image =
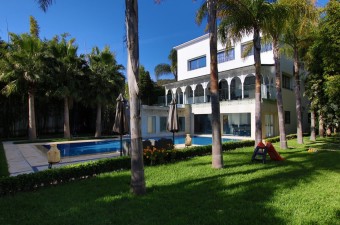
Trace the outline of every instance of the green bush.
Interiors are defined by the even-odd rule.
[[[144,149],[144,161],[145,165],[154,165],[171,162],[182,160],[198,156],[208,155],[211,154],[212,149],[212,145],[207,145],[205,146],[194,146],[178,150],[172,150],[158,149],[154,147],[152,148],[148,148]],[[222,143],[222,151],[229,151],[238,148],[253,146],[255,142],[252,140],[248,140],[244,141],[234,141]]]
[[[121,157],[119,158],[113,158],[101,160],[94,162],[90,162],[82,164],[72,165],[67,166],[48,170],[41,171],[36,173],[24,174],[13,177],[6,177],[0,178],[0,196],[11,194],[22,191],[32,191],[42,187],[57,185],[57,184],[71,182],[75,180],[85,179],[102,173],[130,169],[130,158],[126,157]]]
[[[273,143],[278,142],[280,141],[280,137],[279,136],[277,137],[268,138],[264,139],[268,142],[269,142]],[[291,135],[286,135],[286,140],[296,139],[297,137],[297,135],[295,134],[289,134]]]

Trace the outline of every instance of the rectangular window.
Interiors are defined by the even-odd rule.
[[[147,129],[148,133],[155,133],[156,131],[156,117],[154,116],[149,116],[148,119],[148,124]]]
[[[179,131],[183,131],[184,133],[185,129],[185,117],[179,117]]]
[[[241,53],[242,57],[246,57],[254,55],[254,50],[253,43],[249,42],[247,43],[243,43],[241,46]],[[247,54],[244,53],[248,52],[247,53]]]
[[[241,46],[241,51],[242,57],[246,57],[254,55],[254,47],[252,42],[246,42],[248,43],[243,43]],[[271,51],[272,49],[272,43],[262,43],[261,46],[261,53],[264,52]],[[245,55],[246,50],[248,53]]]
[[[188,61],[188,69],[189,71],[197,69],[204,67],[206,67],[206,56],[204,56],[194,59]]]
[[[251,136],[251,114],[249,113],[231,113],[229,114],[224,114],[223,117],[223,134],[231,135],[236,136]]]
[[[272,49],[272,43],[264,43],[262,44],[261,45],[261,52],[265,52],[273,50]]]
[[[285,111],[284,120],[285,120],[285,124],[290,124],[290,111]]]
[[[291,86],[291,78],[288,74],[284,74],[283,72],[282,77],[282,88],[285,88],[290,90],[292,89]]]
[[[162,132],[166,131],[167,119],[167,117],[160,117],[160,132]]]
[[[235,53],[234,48],[232,48],[226,51],[221,51],[217,53],[217,62],[220,63],[233,60],[235,59]]]

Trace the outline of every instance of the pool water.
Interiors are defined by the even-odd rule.
[[[92,154],[107,153],[120,152],[121,147],[120,140],[109,140],[105,141],[81,142],[75,143],[71,143],[57,144],[57,148],[59,149],[62,157],[75,156]],[[210,145],[212,142],[212,138],[208,137],[192,136],[192,145]],[[185,136],[175,136],[175,144],[185,144]],[[222,138],[222,142],[234,141],[231,139]],[[123,139],[123,142],[130,142],[130,139]],[[50,145],[44,145],[45,148],[50,149]],[[160,138],[149,138],[156,140]],[[169,139],[172,139],[172,137],[165,137]]]
[[[212,137],[206,137],[196,136],[192,136],[192,144],[195,145],[211,145],[212,143]],[[175,144],[184,144],[185,142],[185,136],[175,136]],[[232,139],[222,138],[222,142],[234,141]],[[166,138],[171,138],[172,140],[172,137],[168,137]]]
[[[87,142],[71,143],[57,144],[57,148],[60,150],[61,156],[61,157],[70,156],[75,156],[91,154],[106,153],[119,152],[121,148],[120,140],[110,140],[106,141],[99,141]],[[50,145],[44,145],[45,148],[50,149]],[[130,141],[128,140],[123,140],[123,142]]]

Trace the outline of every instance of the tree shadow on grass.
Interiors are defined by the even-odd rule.
[[[243,152],[244,156],[226,156],[228,160],[238,159],[220,170],[214,170],[210,168],[210,162],[206,163],[202,160],[193,160],[182,162],[186,166],[192,166],[197,170],[202,166],[200,173],[189,176],[184,180],[179,180],[175,178],[171,178],[165,174],[152,174],[147,172],[153,168],[146,169],[147,195],[137,197],[129,193],[130,171],[104,174],[92,179],[68,184],[53,188],[47,188],[34,193],[21,193],[13,197],[7,197],[0,199],[0,224],[7,224],[132,224],[136,225],[199,224],[284,224],[293,222],[284,218],[278,207],[273,207],[272,203],[277,196],[275,191],[279,189],[288,191],[301,182],[308,183],[312,182],[314,173],[321,168],[330,168],[330,159],[333,166],[338,164],[322,153],[318,158],[300,151],[295,153],[285,152],[286,161],[282,164],[270,161],[266,164],[256,163],[252,164],[247,161],[249,152]],[[161,181],[148,185],[148,176],[156,176]],[[169,172],[164,165],[159,171]],[[160,182],[164,179],[169,179],[168,182]],[[304,221],[312,223],[318,221]],[[174,171],[175,174],[182,171]]]
[[[137,197],[129,194],[129,174],[123,173],[113,177],[108,175],[98,177],[94,180],[85,180],[78,183],[64,185],[57,188],[49,188],[33,194],[23,193],[14,198],[9,197],[6,201],[1,201],[1,208],[6,207],[7,214],[0,217],[5,223],[22,224],[112,224],[275,224],[285,223],[282,219],[276,217],[277,211],[266,204],[272,199],[276,182],[286,182],[289,187],[295,181],[283,181],[278,175],[265,176],[253,179],[236,179],[240,174],[228,173],[201,178],[195,178],[165,186],[154,185],[148,188],[147,196]],[[35,210],[35,215],[26,214],[33,206]],[[14,199],[21,207],[11,207]],[[257,171],[252,169],[247,173],[254,173]]]

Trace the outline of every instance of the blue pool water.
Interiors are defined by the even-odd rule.
[[[192,144],[195,145],[211,145],[212,143],[212,138],[210,137],[204,137],[196,136],[192,136]],[[185,136],[175,136],[175,144],[184,144],[185,142]],[[222,142],[234,141],[232,139],[222,138]],[[168,137],[166,138],[171,138],[172,140],[172,137]]]
[[[91,154],[106,153],[119,152],[121,148],[120,140],[109,140],[105,141],[84,142],[74,143],[57,144],[57,147],[60,151],[62,157],[69,156],[75,156]],[[197,145],[208,145],[212,143],[212,137],[206,137],[192,136],[192,144]],[[175,144],[184,144],[185,140],[185,136],[175,136]],[[233,141],[230,139],[222,138],[222,142]],[[50,149],[50,145],[44,145],[45,148]],[[129,138],[122,141],[125,142],[130,142]],[[152,139],[160,139],[158,138],[149,138]],[[168,138],[173,138],[171,137],[165,137]]]

